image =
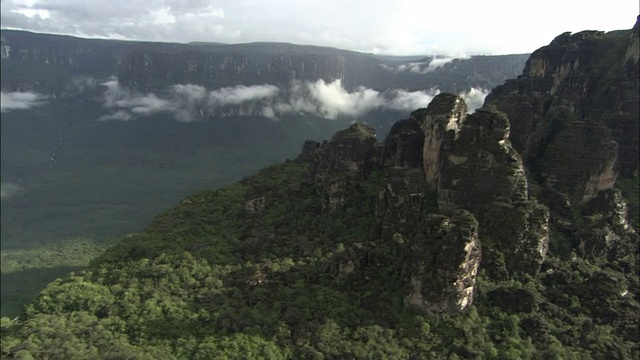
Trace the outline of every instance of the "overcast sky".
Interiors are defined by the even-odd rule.
[[[547,44],[557,35],[566,31],[627,29],[633,26],[640,11],[638,0],[616,0],[598,1],[576,0],[537,0],[533,1],[509,0],[305,0],[98,0],[1,0],[1,27],[6,28],[89,37],[176,42],[205,41],[232,43],[263,41],[277,41],[328,46],[380,54],[406,55],[429,54],[456,55],[527,53]]]

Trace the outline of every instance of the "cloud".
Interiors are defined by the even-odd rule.
[[[0,92],[0,112],[6,112],[14,110],[23,110],[31,108],[37,106],[41,105],[46,101],[46,97],[40,94],[32,92],[9,92],[11,93]]]
[[[163,112],[170,113],[179,121],[187,122],[196,120],[209,115],[214,116],[226,113],[241,115],[261,115],[275,120],[282,116],[293,114],[311,114],[328,119],[334,120],[342,117],[359,118],[374,110],[387,109],[410,111],[427,106],[440,91],[436,88],[420,91],[409,91],[401,89],[393,89],[382,92],[361,86],[349,91],[343,87],[341,78],[329,83],[321,79],[314,82],[304,82],[296,81],[286,88],[282,88],[267,84],[260,85],[227,87],[209,91],[201,85],[179,84],[168,87],[166,91],[158,93],[141,94],[121,86],[115,78],[100,84],[106,87],[103,97],[104,106],[112,113],[99,117],[100,121],[129,121],[141,116],[148,116]],[[468,104],[471,111],[481,106],[488,91],[480,88],[473,88],[460,94]]]
[[[463,98],[468,107],[468,111],[471,113],[482,106],[486,97],[491,91],[486,89],[480,88],[472,88],[467,91],[460,93],[459,96]]]
[[[280,90],[277,86],[271,85],[263,85],[249,86],[249,87],[240,85],[240,86],[224,88],[210,92],[209,99],[214,106],[219,105],[236,105],[251,101],[261,100],[261,99],[274,97]]]
[[[82,93],[82,92],[94,89],[99,83],[99,81],[92,77],[88,76],[74,76],[64,87],[69,91],[75,94]]]
[[[313,106],[315,112],[323,117],[330,119],[335,119],[341,115],[353,117],[357,117],[374,109],[383,105],[383,101],[378,91],[362,87],[357,88],[354,92],[347,92],[342,86],[340,78],[330,83],[326,83],[321,79],[311,83],[306,83],[306,88],[308,91],[308,100]],[[304,108],[310,108],[309,104],[301,107]]]
[[[101,121],[117,120],[122,121],[128,121],[140,116],[148,116],[164,112],[172,113],[177,120],[185,122],[193,121],[202,116],[228,105],[245,105],[249,103],[257,103],[276,96],[280,90],[277,86],[269,85],[241,86],[228,87],[210,91],[199,85],[187,84],[179,84],[171,86],[159,96],[154,93],[142,94],[120,85],[116,78],[99,84],[107,88],[103,95],[103,105],[109,109],[113,109],[112,113],[99,117]]]
[[[1,183],[0,186],[0,198],[5,199],[9,198],[16,195],[20,193],[21,189],[18,185],[10,183]]]
[[[420,91],[410,92],[403,90],[396,90],[394,95],[389,101],[387,106],[396,110],[412,111],[417,109],[426,107],[432,101],[434,97],[441,92],[435,88],[428,91]]]
[[[2,0],[0,13],[1,27],[71,35],[136,40],[178,42],[203,41],[230,42],[276,41],[329,46],[382,54],[410,55],[445,54],[449,56],[462,52],[474,54],[527,53],[547,44],[557,35],[566,31],[578,31],[588,29],[612,30],[632,27],[639,11],[637,1],[613,0],[605,6],[598,2],[539,0],[536,6],[527,7],[527,16],[522,15],[522,7],[515,3],[502,0],[447,2],[433,2],[413,0],[377,1],[374,5],[363,0],[324,0],[320,3],[315,1],[273,0],[219,0],[214,2],[206,0],[125,0],[99,1],[77,0]],[[544,27],[539,24],[541,18],[545,19]]]
[[[385,69],[394,73],[399,73],[408,71],[414,73],[423,75],[433,71],[456,59],[465,59],[470,57],[466,55],[461,55],[456,57],[447,57],[437,56],[427,61],[411,62],[399,65],[394,67],[386,64],[380,64],[381,67]]]
[[[168,101],[160,98],[152,93],[143,95],[141,94],[134,93],[127,88],[120,86],[118,80],[114,79],[100,84],[106,86],[108,90],[104,93],[105,105],[107,107],[113,107],[122,109],[126,109],[137,115],[150,115],[159,112],[168,111],[172,109],[172,104]]]
[[[324,80],[305,83],[296,82],[290,89],[288,98],[280,99],[266,113],[276,116],[291,113],[312,113],[328,119],[336,119],[340,117],[360,117],[371,111],[379,109],[390,108],[397,110],[408,111],[414,110],[420,107],[424,107],[438,94],[437,90],[409,92],[404,90],[391,90],[381,93],[376,90],[360,87],[351,92],[347,91],[342,85],[341,80],[339,79],[327,84]]]
[[[426,72],[430,72],[433,71],[438,68],[443,66],[448,63],[452,61],[456,58],[452,57],[434,57],[429,63],[426,69],[425,68]],[[467,56],[461,56],[457,58],[468,58],[470,58]]]
[[[103,121],[115,120],[118,121],[127,121],[132,119],[135,117],[131,113],[125,110],[119,110],[115,112],[110,114],[101,116],[98,120]]]

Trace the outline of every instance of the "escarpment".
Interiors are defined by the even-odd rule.
[[[357,123],[324,142],[307,141],[296,160],[265,170],[216,201],[237,201],[239,206],[210,211],[214,214],[234,214],[243,223],[233,230],[220,230],[230,244],[213,255],[215,259],[231,254],[241,261],[255,261],[279,256],[316,261],[311,271],[296,267],[310,281],[343,284],[349,293],[373,283],[384,283],[392,294],[401,294],[401,301],[357,293],[364,309],[374,312],[394,301],[427,314],[462,311],[473,304],[479,274],[494,282],[549,276],[549,258],[607,259],[631,270],[637,238],[628,215],[634,209],[617,186],[621,178],[632,178],[638,162],[622,156],[638,145],[637,137],[622,138],[620,131],[638,126],[637,99],[632,98],[635,54],[636,33],[621,32],[610,34],[590,32],[561,36],[532,56],[523,75],[494,90],[483,107],[470,115],[462,98],[447,93],[436,96],[427,108],[416,110],[406,119],[396,122],[381,143],[371,127]],[[180,233],[175,237],[192,249],[212,254],[215,246]],[[138,254],[138,244],[132,241],[113,251]],[[208,214],[199,224],[220,226],[226,222],[210,219]],[[167,234],[166,239],[173,247],[180,244]],[[148,255],[161,248],[145,248]],[[611,63],[617,65],[598,72]]]
[[[521,154],[531,186],[528,190],[550,207],[555,231],[566,235],[566,241],[577,245],[577,252],[584,255],[591,254],[620,254],[619,246],[628,246],[637,240],[633,228],[620,226],[620,218],[626,219],[628,215],[613,215],[627,212],[627,204],[616,188],[621,187],[629,194],[637,188],[640,122],[638,43],[639,30],[637,22],[632,30],[610,32],[586,31],[574,34],[565,33],[532,54],[521,76],[498,87],[487,96],[485,104],[505,113],[511,123],[511,141],[515,149]],[[632,198],[632,218],[637,216],[637,198]],[[607,205],[603,206],[603,198],[607,199]]]
[[[583,203],[596,196],[597,192],[614,186],[618,172],[625,177],[633,177],[638,168],[639,105],[638,26],[637,22],[632,30],[606,33],[588,30],[573,35],[566,33],[559,36],[547,46],[535,51],[528,61],[522,75],[498,87],[487,97],[486,102],[506,114],[512,121],[512,142],[517,151],[521,153],[525,163],[540,180],[569,194],[572,201]]]
[[[537,276],[550,248],[558,255],[571,251],[585,257],[624,258],[638,239],[628,221],[628,207],[620,191],[614,188],[619,177],[637,177],[638,119],[637,49],[638,25],[632,31],[615,33],[587,32],[560,35],[550,45],[534,52],[520,78],[509,81],[492,92],[481,109],[469,115],[463,99],[451,94],[438,94],[427,108],[414,111],[410,117],[395,124],[382,144],[371,141],[362,149],[362,139],[346,144],[344,137],[319,147],[311,158],[316,187],[329,198],[329,208],[334,209],[345,201],[347,179],[356,176],[363,180],[370,174],[378,174],[379,187],[375,204],[375,219],[368,237],[410,255],[403,259],[407,284],[405,304],[431,312],[466,308],[472,301],[476,275],[482,268],[490,279],[504,280],[524,274]],[[343,180],[336,184],[326,184],[327,173],[336,168],[343,168]],[[458,225],[462,210],[467,221],[463,231]],[[360,125],[349,130],[354,133],[366,133]],[[331,167],[323,163],[343,164]]]

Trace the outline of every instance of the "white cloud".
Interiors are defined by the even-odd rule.
[[[320,80],[310,83],[295,83],[290,90],[288,99],[279,99],[268,113],[275,116],[290,113],[312,113],[328,119],[335,119],[343,116],[347,117],[358,118],[373,110],[388,108],[405,111],[411,111],[421,107],[426,107],[433,97],[440,92],[436,89],[411,92],[404,90],[391,90],[381,93],[375,90],[362,87],[358,87],[350,93],[343,87],[340,79],[330,83]]]
[[[89,90],[93,89],[100,83],[92,77],[88,76],[75,76],[65,85],[66,89],[74,93],[80,93]]]
[[[440,91],[434,88],[428,91],[422,91],[410,92],[403,90],[397,90],[394,95],[388,103],[388,107],[398,110],[412,111],[417,109],[426,107]]]
[[[100,84],[107,87],[107,90],[104,94],[105,106],[126,109],[137,115],[150,115],[159,112],[168,111],[172,110],[173,106],[169,101],[160,98],[156,95],[152,93],[148,94],[141,94],[135,93],[124,87],[120,87],[118,80],[111,80]]]
[[[21,189],[18,185],[10,183],[1,183],[0,186],[0,198],[5,199],[16,195],[20,193]]]
[[[177,120],[186,122],[198,120],[204,116],[214,114],[228,106],[241,106],[244,114],[260,115],[274,119],[289,114],[313,114],[328,119],[336,119],[342,117],[359,118],[374,110],[387,109],[410,111],[427,106],[440,91],[436,88],[423,91],[409,91],[401,89],[394,89],[381,92],[363,87],[358,87],[352,91],[345,90],[340,79],[328,83],[321,79],[314,82],[293,82],[286,90],[270,84],[247,86],[242,85],[214,90],[208,90],[200,85],[186,84],[173,85],[159,95],[153,93],[141,94],[119,85],[118,81],[114,79],[102,83],[107,89],[103,95],[104,106],[113,111],[109,114],[101,116],[99,120],[129,121],[141,116],[148,116],[162,112],[171,113]],[[481,106],[489,91],[481,88],[473,88],[459,94],[465,100],[471,112]]]
[[[163,112],[173,113],[177,120],[187,122],[196,120],[198,117],[222,107],[230,105],[244,105],[248,103],[260,102],[276,96],[280,90],[278,87],[271,85],[239,86],[223,88],[209,92],[202,86],[190,84],[179,84],[169,87],[165,93],[158,95],[153,93],[141,94],[120,85],[117,79],[113,79],[100,84],[107,88],[103,95],[104,106],[109,109],[113,109],[112,113],[99,117],[101,121],[113,120],[128,121],[140,116],[148,116]]]
[[[11,92],[7,93],[3,92],[0,92],[0,112],[6,112],[14,110],[23,110],[44,104],[46,97],[40,94],[32,92]]]
[[[460,93],[459,96],[462,97],[467,105],[469,113],[472,113],[479,108],[484,104],[484,100],[491,91],[486,89],[480,88],[472,88],[467,91]]]
[[[126,110],[117,110],[116,112],[109,114],[101,116],[98,120],[103,121],[115,120],[118,121],[128,121],[134,118],[134,115],[129,112]]]
[[[50,13],[48,10],[40,9],[22,8],[20,9],[12,10],[12,12],[23,15],[30,19],[33,19],[37,17],[42,20],[46,20],[50,18]]]
[[[523,16],[522,3],[503,0],[436,2],[413,0],[379,1],[351,0],[298,1],[292,0],[221,0],[214,3],[207,0],[118,0],[106,1],[84,0],[2,0],[0,12],[2,27],[82,36],[176,42],[202,41],[233,42],[276,41],[331,46],[359,51],[399,55],[438,54],[453,56],[458,53],[483,54],[526,53],[548,44],[555,36],[567,31],[628,29],[635,23],[638,12],[638,1],[622,0],[610,0],[605,7],[600,2],[539,0],[534,6],[528,6]],[[540,26],[540,19],[544,19],[544,26]]]
[[[385,69],[394,73],[399,73],[408,71],[414,73],[423,75],[433,71],[438,68],[443,66],[448,63],[456,59],[466,59],[470,57],[466,55],[462,54],[455,57],[447,57],[437,56],[427,61],[414,62],[410,62],[396,66],[395,67],[385,64],[380,64],[381,67]]]
[[[436,57],[430,61],[426,69],[427,73],[433,71],[438,68],[443,66],[448,63],[456,59],[456,58],[452,57]],[[467,58],[469,57],[467,56],[461,56],[457,58]]]
[[[279,87],[272,85],[262,85],[246,86],[241,85],[234,87],[229,87],[209,92],[209,96],[210,102],[215,106],[236,105],[251,101],[261,100],[261,99],[274,97],[279,91]]]
[[[352,117],[357,117],[363,114],[383,105],[383,101],[378,91],[361,87],[359,87],[356,91],[349,93],[342,86],[340,78],[328,84],[321,79],[313,83],[306,83],[309,92],[310,100],[316,104],[316,111],[325,118],[334,119],[340,115],[344,115]]]

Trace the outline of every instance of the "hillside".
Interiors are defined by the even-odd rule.
[[[637,128],[640,117],[638,43],[638,23],[631,31],[565,33],[531,55],[521,76],[493,90],[482,108],[470,114],[464,100],[456,94],[439,93],[427,107],[414,111],[408,118],[394,123],[384,141],[378,141],[374,128],[358,122],[324,142],[306,141],[298,158],[266,168],[228,187],[196,193],[155,218],[144,231],[128,235],[92,262],[89,268],[53,282],[16,319],[2,318],[2,357],[7,358],[81,358],[184,359],[238,358],[289,359],[460,359],[631,359],[640,357],[638,225],[638,137],[629,132]]]

